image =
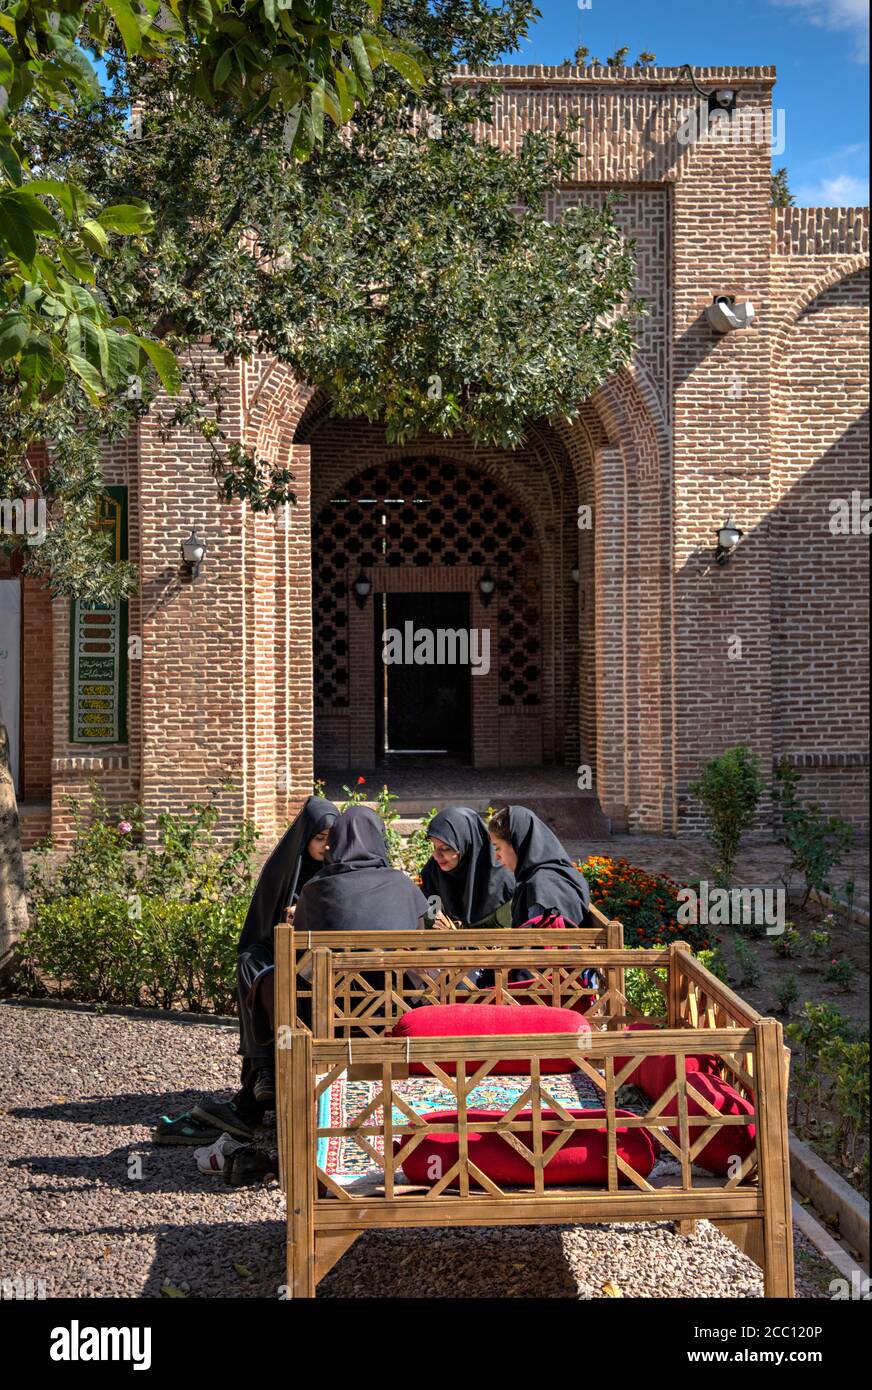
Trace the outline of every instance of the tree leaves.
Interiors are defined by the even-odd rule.
[[[143,337],[137,337],[136,341],[151,363],[157,373],[164,388],[171,395],[175,394],[181,387],[181,373],[175,355],[164,345]]]
[[[247,0],[241,8],[230,0],[67,0],[59,10],[26,0],[6,0],[0,24],[6,38],[0,45],[0,86],[5,109],[0,110],[0,250],[6,261],[0,286],[0,313],[33,288],[27,315],[31,333],[41,346],[22,381],[22,400],[32,406],[42,386],[57,379],[41,370],[43,348],[55,366],[64,361],[65,337],[56,331],[56,304],[78,305],[69,286],[94,287],[86,320],[106,326],[103,279],[116,255],[111,235],[141,239],[151,234],[155,222],[145,201],[130,196],[136,177],[100,210],[91,189],[68,177],[65,162],[52,171],[31,159],[21,137],[36,113],[63,113],[72,130],[79,118],[94,111],[103,96],[92,59],[110,50],[123,82],[129,76],[125,57],[166,60],[179,101],[194,93],[208,106],[231,100],[249,121],[259,120],[272,108],[286,111],[285,149],[303,162],[325,142],[325,114],[335,128],[348,123],[374,92],[373,70],[385,61],[408,83],[421,83],[425,60],[412,42],[380,25],[381,0],[367,0],[369,16],[357,30],[342,10],[342,29],[336,0]],[[106,354],[77,353],[72,373],[92,402],[115,388],[105,372]],[[146,355],[165,386],[179,382],[167,348]],[[7,339],[6,381],[16,358]],[[51,309],[42,291],[57,297]]]
[[[0,321],[0,361],[4,361],[20,352],[30,333],[28,321],[22,314],[12,313],[4,316]]]
[[[5,244],[15,257],[26,265],[31,264],[36,254],[37,248],[36,238],[31,219],[28,214],[27,209],[9,197],[1,197],[0,202],[0,245]]]
[[[394,45],[382,44],[381,48],[384,61],[408,81],[413,88],[420,89],[425,79],[425,74],[419,62],[408,52]]]
[[[142,35],[137,18],[127,0],[104,0],[121,35],[127,52],[131,54],[138,53],[142,46]]]
[[[126,235],[144,235],[153,229],[154,221],[150,210],[146,205],[122,204],[114,204],[102,209],[97,216],[97,222],[103,229]]]
[[[373,86],[373,75],[367,50],[360,35],[353,35],[349,45],[355,72],[365,91],[370,91]]]

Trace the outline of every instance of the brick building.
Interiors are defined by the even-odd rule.
[[[376,424],[330,417],[328,401],[269,359],[224,367],[228,421],[246,441],[293,470],[299,504],[277,519],[219,502],[201,439],[160,440],[158,407],[105,465],[114,503],[106,519],[141,570],[141,594],[123,611],[84,615],[27,581],[21,597],[18,785],[26,839],[67,824],[62,798],[96,779],[113,799],[140,798],[148,813],[182,805],[229,772],[236,786],[222,795],[228,818],[248,814],[271,835],[311,789],[314,767],[366,771],[385,747],[441,747],[477,767],[590,765],[599,805],[615,827],[680,834],[699,825],[688,788],[704,758],[738,741],[752,746],[768,769],[785,754],[801,769],[803,791],[861,826],[867,820],[866,545],[859,523],[867,487],[868,212],[857,209],[770,208],[770,118],[774,68],[697,69],[701,87],[734,87],[738,102],[725,138],[686,138],[686,115],[699,100],[679,69],[595,70],[509,66],[456,77],[463,84],[501,80],[493,137],[510,146],[525,131],[582,116],[577,179],[556,194],[550,213],[618,191],[618,223],[636,241],[639,292],[648,304],[633,366],[602,386],[572,425],[531,420],[525,447],[514,452],[432,437],[391,448]],[[380,631],[411,619],[422,625],[490,631],[490,671],[406,672],[385,701]],[[754,303],[749,327],[719,334],[705,315],[716,294]],[[179,577],[179,545],[193,524],[209,547],[197,580]],[[727,565],[714,564],[715,533],[729,515],[745,536]],[[838,498],[855,518],[846,535],[833,532]],[[371,590],[360,602],[353,585],[363,574]],[[93,649],[107,657],[96,669],[83,658]],[[110,700],[88,701],[98,681]]]

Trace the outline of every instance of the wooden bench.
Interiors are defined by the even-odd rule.
[[[763,1018],[694,958],[685,942],[647,951],[569,942],[559,951],[536,943],[519,948],[462,946],[393,949],[386,944],[352,952],[306,941],[312,968],[312,1029],[301,1026],[290,1008],[298,942],[286,925],[276,930],[277,1117],[283,1186],[287,1195],[288,1296],[312,1297],[321,1278],[364,1231],[379,1228],[669,1220],[684,1234],[702,1217],[710,1220],[763,1269],[766,1297],[793,1297],[792,1223],[786,1102],[789,1058],[779,1021]],[[383,1034],[420,995],[422,986],[409,978],[409,968],[429,971],[424,988],[435,1001],[448,1002],[484,955],[495,984],[462,992],[459,997],[547,1003],[580,995],[580,970],[594,967],[606,984],[589,1014],[593,1033],[471,1039],[393,1039]],[[530,1081],[522,1103],[536,1115],[543,1106],[554,1111],[547,1149],[535,1123],[529,1186],[502,1188],[479,1171],[470,1155],[467,1097],[498,1062],[516,1058]],[[755,1117],[722,1114],[705,1103],[702,1115],[689,1113],[688,1099],[701,1100],[679,1060],[676,1079],[643,1115],[616,1116],[616,1094],[644,1056],[698,1054],[715,1053],[722,1075],[755,1103]],[[421,1135],[428,1125],[396,1089],[417,1063],[453,1094],[457,1119],[438,1127],[459,1135],[459,1157],[453,1169],[430,1188],[403,1181],[393,1149],[396,1138]],[[573,1131],[596,1126],[607,1129],[608,1179],[601,1187],[552,1188],[543,1181],[545,1162]],[[543,1057],[568,1057],[597,1089],[605,1120],[572,1117],[548,1090],[553,1081],[540,1070]],[[626,1167],[617,1151],[616,1130],[623,1127],[646,1129],[677,1162],[678,1174],[652,1182]],[[694,1159],[722,1128],[751,1123],[756,1125],[755,1147],[732,1174],[720,1178],[695,1171]],[[319,1102],[341,1077],[379,1081],[378,1102],[334,1128],[318,1123]],[[654,1033],[618,1031],[639,1015],[626,998],[626,970],[643,970],[663,994],[662,1029]],[[334,1137],[360,1146],[373,1171],[349,1190],[318,1165],[319,1144]],[[508,1113],[476,1128],[498,1132],[517,1149],[519,1100]],[[524,997],[508,988],[510,974],[522,965],[533,973]],[[465,1079],[463,1061],[476,1070]],[[675,1097],[674,1114],[663,1112]],[[615,1057],[628,1059],[618,1071]]]

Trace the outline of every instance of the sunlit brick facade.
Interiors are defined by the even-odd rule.
[[[160,437],[158,406],[128,445],[107,457],[107,480],[128,487],[129,553],[142,572],[141,595],[129,605],[129,634],[142,640],[126,676],[127,740],[123,745],[70,742],[70,606],[24,586],[21,790],[26,833],[67,827],[63,798],[96,778],[115,799],[139,798],[150,815],[196,798],[227,773],[236,785],[221,796],[229,820],[248,813],[271,835],[310,790],[315,767],[364,772],[375,765],[382,740],[373,609],[383,593],[466,594],[470,625],[492,630],[493,669],[470,682],[468,758],[476,766],[590,765],[599,805],[614,827],[670,833],[699,828],[689,786],[705,757],[741,741],[757,752],[767,773],[785,755],[801,770],[803,791],[860,826],[865,823],[868,734],[866,663],[867,542],[862,534],[833,535],[831,502],[867,497],[868,216],[865,210],[770,208],[770,148],[752,121],[739,141],[685,143],[679,132],[694,95],[678,69],[581,73],[571,68],[505,67],[491,137],[511,147],[524,133],[580,116],[578,177],[554,197],[551,213],[616,192],[618,224],[636,243],[638,291],[647,303],[633,366],[600,388],[574,423],[531,421],[525,446],[514,453],[436,437],[389,447],[377,425],[330,416],[329,403],[273,361],[214,365],[225,381],[224,425],[294,472],[298,504],[277,521],[218,501],[204,443],[193,436]],[[396,505],[436,495],[446,469],[455,506],[491,486],[516,554],[495,562],[469,518],[447,532],[444,506],[429,538],[380,505],[396,485]],[[774,68],[697,70],[701,86],[734,85],[740,112],[771,109]],[[723,292],[754,303],[753,325],[721,336],[704,311]],[[179,543],[194,524],[208,543],[206,561],[196,582],[178,577]],[[714,565],[715,531],[729,515],[746,534],[729,565]],[[498,581],[493,604],[483,605],[478,583],[488,567]],[[373,587],[365,606],[351,592],[362,567]],[[336,508],[353,509],[337,548]],[[592,529],[578,529],[579,506],[592,508]],[[492,70],[457,78],[478,85],[497,74]]]

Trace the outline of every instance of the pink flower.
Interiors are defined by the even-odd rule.
[[[119,832],[123,834],[128,834],[132,832],[132,826],[130,822],[124,820],[119,823],[118,828]]]

